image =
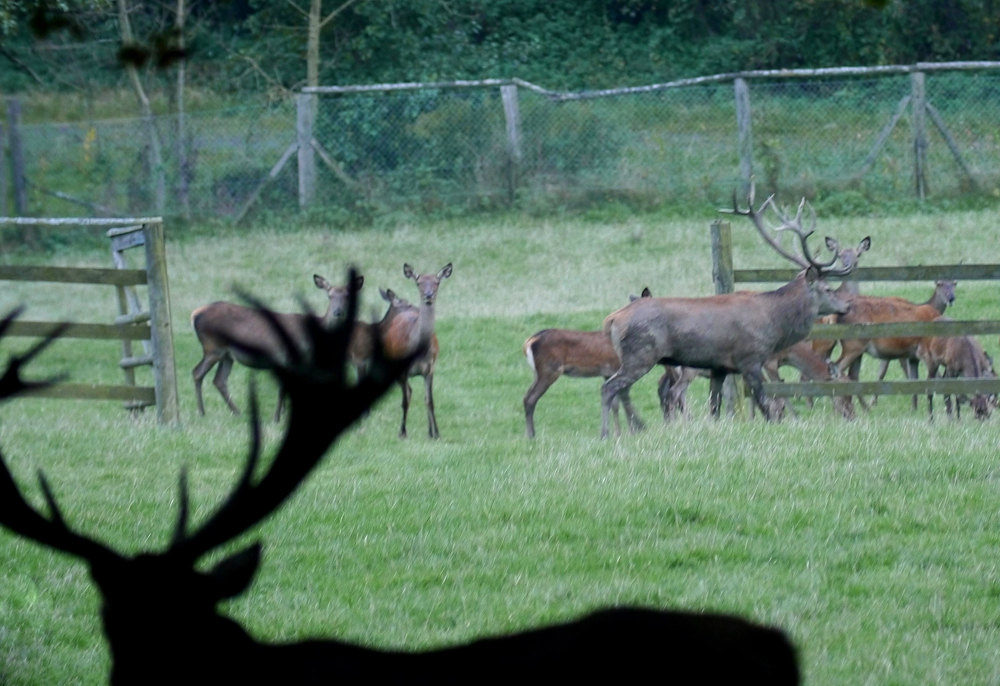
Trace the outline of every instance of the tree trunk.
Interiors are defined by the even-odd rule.
[[[163,214],[166,203],[166,186],[161,143],[154,121],[149,100],[142,85],[138,70],[134,64],[128,62],[126,69],[131,83],[136,94],[142,116],[146,123],[149,138],[150,154],[150,166],[153,179],[156,212]],[[128,14],[127,0],[118,0],[119,23],[123,45],[133,45],[135,42]]]
[[[181,57],[178,64],[176,92],[177,122],[176,148],[177,168],[177,195],[182,215],[185,220],[190,220],[191,214],[189,191],[190,171],[188,167],[187,142],[184,99],[186,59]],[[178,33],[178,48],[183,51],[185,45],[183,33],[186,15],[185,0],[177,0],[175,27]]]

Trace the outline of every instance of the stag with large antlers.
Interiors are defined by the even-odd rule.
[[[806,240],[815,230],[816,216],[812,213],[812,227],[807,231],[802,228],[803,200],[794,219],[789,219],[769,197],[758,210],[754,210],[754,191],[751,187],[746,210],[740,209],[734,193],[732,213],[748,217],[764,240],[779,254],[803,268],[794,280],[774,291],[759,293],[737,293],[698,298],[660,298],[638,299],[607,317],[603,327],[622,363],[620,370],[602,386],[602,437],[607,437],[609,412],[612,399],[633,384],[658,363],[706,369],[711,373],[711,414],[719,417],[722,385],[726,374],[741,373],[752,392],[754,400],[768,419],[778,419],[777,412],[763,392],[762,367],[772,355],[806,338],[818,315],[848,312],[849,302],[836,294],[824,280],[825,276],[846,276],[855,265],[834,268],[838,255],[828,262],[819,262],[811,254]],[[801,246],[802,258],[786,251],[765,225],[763,214],[769,206],[782,221],[777,230],[794,232]]]
[[[69,527],[44,476],[39,479],[50,514],[46,517],[25,500],[6,465],[0,457],[0,525],[20,535],[86,561],[103,597],[102,617],[112,659],[111,684],[205,684],[444,683],[542,681],[598,679],[625,681],[659,675],[676,684],[798,684],[799,674],[794,648],[782,632],[731,616],[634,608],[608,609],[562,624],[425,652],[377,650],[330,639],[281,644],[261,643],[216,609],[220,601],[241,594],[249,585],[261,560],[259,541],[222,560],[206,572],[195,567],[206,554],[242,534],[276,510],[309,474],[339,435],[394,384],[413,361],[413,356],[389,361],[378,344],[364,376],[351,386],[345,374],[357,305],[357,288],[350,289],[346,321],[329,331],[314,316],[306,319],[309,344],[306,354],[274,314],[260,309],[284,347],[282,360],[272,360],[271,368],[287,392],[291,414],[277,453],[262,477],[255,479],[260,453],[260,430],[256,401],[251,401],[252,439],[248,461],[234,490],[211,516],[193,531],[188,530],[189,509],[185,479],[181,476],[180,509],[173,539],[167,550],[127,556]],[[53,339],[54,335],[10,362],[0,380],[0,401],[44,385],[23,381],[20,369]],[[248,356],[267,358],[268,349],[247,347]],[[16,313],[0,322],[0,336],[8,329]],[[424,354],[427,339],[411,355]]]

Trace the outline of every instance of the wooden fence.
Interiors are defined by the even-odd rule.
[[[117,219],[0,217],[0,224],[59,226],[86,226],[119,227],[133,224],[142,234],[146,265],[145,269],[85,268],[47,266],[0,265],[0,281],[76,283],[114,286],[120,291],[140,285],[148,286],[149,312],[121,315],[112,324],[90,323],[74,323],[62,334],[63,338],[110,339],[125,341],[151,341],[152,355],[141,358],[125,357],[118,365],[127,372],[139,365],[151,364],[155,386],[111,385],[62,383],[34,392],[35,396],[55,398],[126,401],[126,406],[137,407],[156,404],[158,422],[172,424],[180,420],[173,346],[163,222],[162,218]],[[41,337],[51,332],[58,322],[20,320],[13,323],[9,331],[12,336]]]
[[[775,397],[942,394],[1000,393],[1000,379],[936,379],[894,381],[843,381],[787,383],[764,383],[766,395]],[[807,339],[835,340],[903,336],[950,336],[1000,334],[1000,321],[993,320],[815,325]],[[717,293],[733,293],[736,283],[785,283],[794,278],[798,269],[734,269],[730,223],[716,220],[711,226],[713,265],[713,279]],[[965,264],[900,267],[859,267],[850,275],[853,281],[871,281],[1000,280],[1000,264]],[[738,395],[727,378],[726,401],[728,412],[736,411],[739,401]]]

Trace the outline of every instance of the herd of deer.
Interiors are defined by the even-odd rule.
[[[259,308],[245,311],[228,310],[241,324],[229,333],[204,325],[213,318],[211,308],[200,312],[202,341],[212,340],[201,375],[215,362],[220,363],[221,391],[233,359],[273,372],[290,404],[290,416],[275,455],[258,478],[261,432],[255,392],[251,394],[251,448],[240,479],[218,508],[193,531],[189,530],[189,504],[185,472],[181,473],[178,518],[167,550],[126,555],[69,527],[43,474],[39,472],[40,487],[49,512],[47,517],[27,501],[0,455],[0,525],[14,533],[84,561],[101,594],[103,627],[111,652],[111,685],[403,683],[526,683],[662,681],[689,685],[794,686],[801,682],[796,650],[783,631],[730,615],[631,607],[611,607],[570,621],[447,647],[420,651],[377,649],[328,638],[288,643],[267,643],[256,640],[238,623],[217,611],[220,602],[244,593],[262,561],[260,541],[227,556],[205,571],[197,569],[198,561],[268,517],[296,490],[338,437],[383,394],[427,358],[433,368],[432,328],[423,318],[448,267],[436,276],[416,277],[423,301],[407,353],[396,356],[388,343],[392,325],[355,325],[360,279],[352,273],[343,299],[330,309],[343,308],[341,321],[331,327],[312,314],[290,317]],[[20,370],[61,332],[57,331],[25,353],[10,360],[0,379],[0,402],[52,382],[25,382]],[[359,339],[369,346],[355,382],[348,379],[347,366],[358,366]],[[9,329],[18,311],[0,321],[0,338]],[[240,337],[255,330],[254,339]]]
[[[710,378],[710,413],[719,417],[722,385],[727,374],[742,374],[756,404],[767,419],[779,419],[789,406],[783,400],[767,398],[762,387],[764,376],[780,382],[779,366],[797,367],[804,380],[823,381],[845,376],[857,382],[864,353],[882,361],[878,380],[884,379],[890,360],[900,360],[908,379],[917,379],[918,362],[924,362],[932,379],[942,366],[946,377],[995,378],[991,360],[975,337],[902,337],[841,340],[841,355],[835,363],[830,358],[838,341],[806,340],[814,322],[853,324],[946,320],[944,310],[954,301],[956,281],[938,281],[929,301],[917,304],[898,297],[861,296],[855,281],[845,280],[834,290],[824,278],[849,276],[872,243],[868,236],[855,248],[843,248],[829,236],[825,244],[834,256],[827,262],[816,261],[806,241],[815,230],[815,212],[808,232],[802,228],[803,199],[794,218],[787,217],[770,197],[755,211],[753,187],[745,210],[739,207],[734,193],[732,213],[748,217],[769,246],[803,270],[793,280],[775,291],[764,292],[745,291],[700,298],[652,298],[648,287],[627,305],[606,317],[602,331],[547,329],[529,337],[522,348],[536,377],[523,399],[528,437],[535,436],[534,411],[538,400],[560,376],[603,378],[601,438],[607,437],[609,413],[613,413],[616,431],[620,432],[619,403],[633,432],[644,428],[628,397],[631,386],[658,364],[665,368],[657,389],[665,422],[686,411],[686,389],[700,373]],[[769,231],[762,216],[769,207],[781,221],[775,231],[792,231],[799,240],[802,257],[786,251]],[[977,395],[971,399],[957,398],[955,413],[960,416],[959,401],[968,400],[977,419],[987,418],[997,403],[996,396]],[[834,408],[847,420],[855,417],[851,396],[834,396]],[[952,414],[951,396],[945,397],[948,414]],[[933,418],[932,395],[928,395],[928,409]],[[859,396],[859,403],[868,411],[869,405]]]

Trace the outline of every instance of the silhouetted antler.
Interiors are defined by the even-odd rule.
[[[414,358],[425,351],[426,341],[413,356],[389,361],[382,352],[381,341],[376,340],[375,351],[366,375],[353,386],[347,386],[346,366],[349,346],[357,312],[356,274],[352,269],[348,281],[350,288],[345,322],[328,330],[311,311],[307,318],[308,350],[301,350],[271,311],[256,301],[250,299],[280,338],[284,347],[283,360],[270,359],[267,352],[236,341],[229,341],[255,358],[266,361],[280,381],[291,402],[290,419],[280,447],[266,474],[254,483],[253,478],[260,454],[260,421],[255,392],[251,397],[251,445],[246,464],[238,484],[213,515],[194,533],[186,535],[187,502],[185,479],[181,480],[181,508],[174,539],[168,554],[191,560],[238,535],[271,513],[289,496],[316,465],[336,438],[382,396],[408,368]]]

